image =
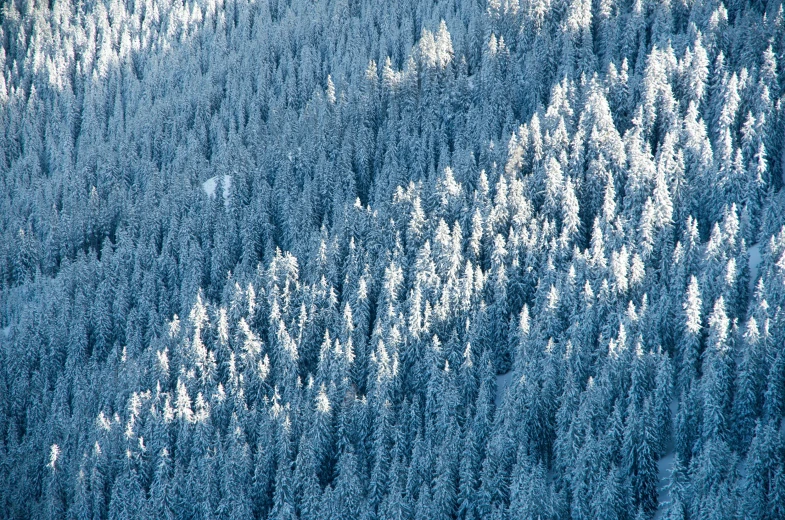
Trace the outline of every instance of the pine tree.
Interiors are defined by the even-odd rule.
[[[335,497],[339,513],[338,517],[344,518],[348,517],[359,518],[361,509],[362,499],[364,495],[362,483],[358,474],[357,462],[353,453],[349,451],[341,454],[336,470],[338,474],[335,487]]]
[[[742,357],[736,381],[733,405],[734,427],[737,433],[738,444],[741,451],[744,451],[751,441],[756,417],[760,416],[762,409],[760,397],[762,393],[762,377],[760,345],[761,340],[756,318],[752,316],[748,321],[743,336],[742,347],[743,345]]]
[[[680,366],[679,371],[679,386],[684,392],[689,386],[690,382],[695,380],[698,374],[700,355],[700,333],[702,329],[701,318],[701,309],[702,303],[696,276],[690,278],[685,301],[683,306],[685,319],[684,331],[679,349]]]
[[[686,470],[678,453],[675,453],[672,464],[670,478],[667,486],[667,490],[670,500],[666,505],[666,509],[665,518],[672,520],[681,520],[686,519],[689,515],[688,495]]]
[[[709,317],[709,333],[706,357],[705,372],[701,380],[702,391],[704,397],[702,434],[704,438],[724,436],[727,431],[731,397],[732,354],[730,350],[729,325],[725,309],[724,299],[720,297],[715,303],[712,313]]]
[[[773,419],[782,416],[784,407],[785,396],[783,393],[783,385],[785,385],[785,355],[778,351],[772,365],[769,369],[766,389],[764,393],[764,400],[763,417],[767,419]]]

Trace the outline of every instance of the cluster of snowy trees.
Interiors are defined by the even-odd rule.
[[[785,519],[785,17],[781,0],[437,0],[110,0],[8,0],[0,18],[0,518],[138,519],[644,519]]]

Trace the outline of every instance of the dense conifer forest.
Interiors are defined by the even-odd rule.
[[[782,0],[145,0],[7,0],[0,9],[0,519],[103,519],[438,520],[597,519],[785,519],[785,17]]]

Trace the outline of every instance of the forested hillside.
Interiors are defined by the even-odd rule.
[[[506,519],[785,519],[785,18],[782,0],[305,0],[6,0],[0,13],[0,519]]]

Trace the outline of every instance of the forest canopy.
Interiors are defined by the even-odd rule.
[[[0,518],[158,519],[746,519],[785,519],[785,19],[781,0],[574,0],[7,0],[0,10]]]

